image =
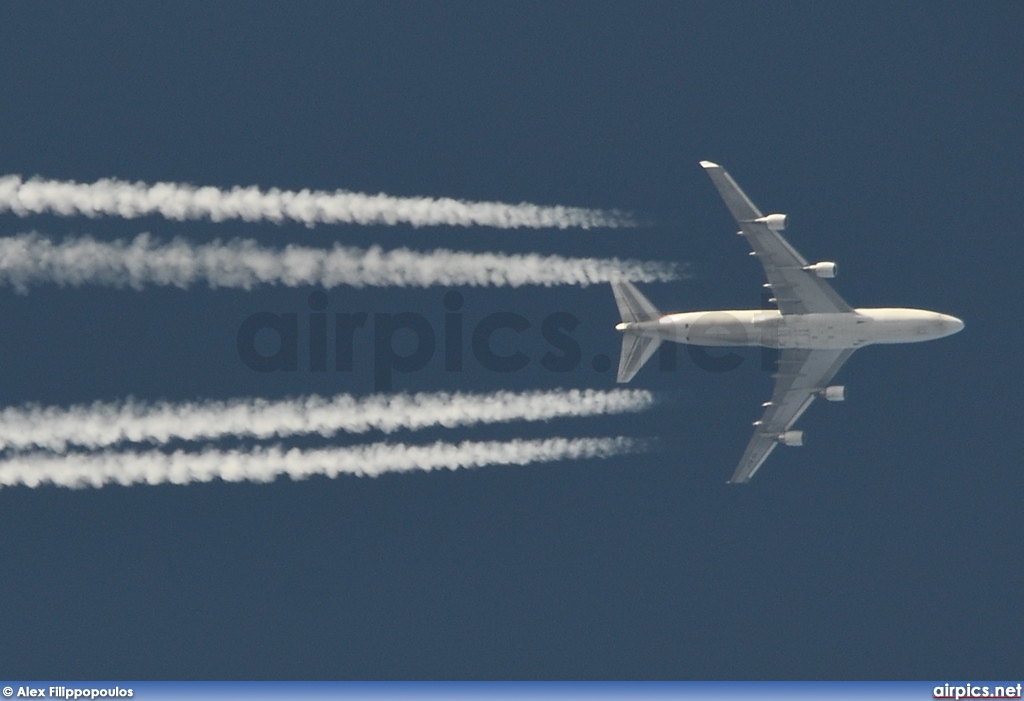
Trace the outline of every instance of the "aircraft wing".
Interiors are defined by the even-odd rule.
[[[853,312],[851,307],[822,278],[803,268],[809,264],[780,234],[765,223],[756,221],[764,216],[722,167],[709,161],[702,161],[701,165],[705,168],[750,245],[763,266],[777,305],[782,314]]]
[[[755,432],[729,483],[744,483],[750,480],[779,442],[779,436],[787,431],[810,405],[819,392],[823,390],[831,379],[852,354],[854,349],[786,349],[781,352],[774,393],[760,421],[756,423]]]

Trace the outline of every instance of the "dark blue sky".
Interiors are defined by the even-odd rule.
[[[848,402],[814,406],[800,422],[810,438],[805,449],[779,449],[746,489],[725,485],[771,385],[755,354],[730,374],[703,373],[681,351],[675,373],[645,367],[634,385],[667,392],[667,401],[644,415],[405,434],[409,442],[560,435],[656,435],[659,451],[640,457],[511,468],[253,484],[0,490],[0,676],[32,678],[470,678],[474,679],[735,678],[981,678],[1019,674],[1022,646],[1021,327],[1023,45],[1020,3],[646,3],[240,3],[29,4],[0,6],[0,172],[90,181],[101,177],[364,191],[627,209],[654,223],[636,231],[518,231],[349,227],[0,216],[0,235],[25,231],[115,239],[144,231],[201,241],[245,235],[268,245],[351,243],[649,258],[687,262],[692,279],[642,288],[665,311],[758,306],[762,277],[698,161],[722,162],[762,209],[790,213],[789,241],[809,258],[839,261],[836,289],[855,306],[914,306],[961,316],[966,331],[935,343],[863,350],[842,371]],[[127,291],[39,287],[26,296],[0,290],[0,404],[67,404],[128,397],[172,400],[372,392],[371,344],[357,346],[354,373],[255,373],[239,361],[234,342],[241,321],[257,310],[304,313],[309,289]],[[396,390],[613,387],[614,373],[593,371],[589,358],[619,353],[613,296],[603,288],[464,289],[466,323],[499,309],[523,314],[535,324],[519,346],[534,359],[523,371],[445,373],[439,354],[421,373],[396,377]],[[441,325],[444,290],[338,290],[329,291],[329,311],[416,311]],[[563,375],[539,367],[541,320],[557,310],[575,313],[585,363]]]

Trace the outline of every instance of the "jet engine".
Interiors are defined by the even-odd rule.
[[[787,225],[787,215],[778,213],[774,213],[755,219],[754,222],[765,224],[770,229],[774,231],[780,231],[785,229]]]
[[[837,274],[837,264],[829,261],[823,261],[812,265],[804,266],[804,270],[811,272],[820,278],[834,278]]]
[[[785,432],[779,436],[778,441],[787,446],[802,446],[803,444],[804,431],[798,430],[791,430]]]
[[[829,386],[822,390],[821,394],[827,401],[836,402],[845,401],[845,386]]]

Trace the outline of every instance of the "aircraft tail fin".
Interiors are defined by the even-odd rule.
[[[626,327],[619,329],[624,332],[617,378],[617,382],[622,383],[630,381],[650,358],[661,344],[662,339],[654,336],[643,335]],[[638,322],[655,321],[662,315],[657,309],[634,285],[627,281],[611,282],[613,291],[623,324],[630,324]]]

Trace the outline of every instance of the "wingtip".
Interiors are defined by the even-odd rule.
[[[705,160],[701,160],[700,164],[704,169],[720,168],[720,166],[713,162]]]

